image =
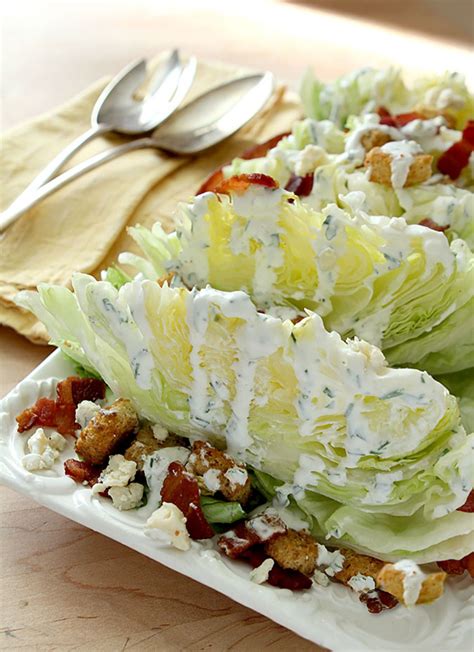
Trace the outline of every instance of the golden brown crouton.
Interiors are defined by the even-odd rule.
[[[211,494],[220,491],[227,500],[244,503],[248,500],[251,490],[251,481],[244,466],[225,453],[212,446],[208,442],[196,441],[193,445],[192,452],[187,467],[191,473],[202,477],[204,485]]]
[[[156,438],[150,425],[146,424],[139,429],[135,438],[124,453],[124,457],[128,460],[135,461],[139,470],[143,470],[144,458],[152,454],[162,448],[167,447],[186,446],[186,440],[172,433],[170,433],[162,442]]]
[[[378,574],[383,567],[385,562],[372,557],[361,554],[349,549],[341,549],[340,551],[344,558],[344,564],[342,570],[338,572],[334,575],[334,579],[344,584],[348,584],[349,580],[354,576],[358,574],[370,577],[376,580]]]
[[[377,129],[374,129],[369,131],[362,135],[361,139],[361,143],[364,148],[366,152],[368,152],[375,147],[381,147],[388,142],[389,142],[393,139],[387,134],[382,131]]]
[[[376,582],[379,587],[385,591],[395,596],[401,603],[406,604],[404,593],[404,583],[405,573],[402,569],[397,569],[394,564],[389,563],[384,565],[378,574]],[[442,570],[434,573],[425,574],[419,593],[415,603],[420,604],[434,601],[442,595],[444,590],[444,583],[447,576]]]
[[[272,558],[282,567],[287,569],[296,570],[306,575],[312,575],[316,567],[317,554],[317,545],[315,540],[308,532],[288,529],[286,533],[278,535],[265,544],[265,552]]]
[[[370,169],[369,177],[370,181],[392,187],[392,157],[389,153],[385,152],[379,147],[375,147],[367,153],[363,164]],[[421,183],[430,178],[432,174],[432,156],[429,154],[416,154],[411,164],[405,181],[402,187],[406,187]]]
[[[101,409],[80,433],[75,446],[75,450],[84,460],[93,464],[100,465],[107,461],[108,457],[127,441],[139,425],[138,416],[131,402],[126,399],[118,399],[108,407]]]

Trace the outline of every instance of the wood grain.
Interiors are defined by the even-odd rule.
[[[470,53],[463,41],[471,5],[465,10],[465,22],[455,10],[455,23],[464,25],[463,33],[445,16],[450,42],[418,33],[406,10],[402,29],[386,23],[382,14],[371,10],[371,2],[358,3],[356,18],[314,8],[317,4],[243,0],[237,3],[182,0],[167,2],[140,0],[101,0],[97,2],[69,2],[58,0],[17,0],[2,4],[2,125],[4,129],[57,105],[105,73],[113,73],[130,60],[176,45],[203,58],[215,58],[238,64],[272,69],[280,78],[295,83],[305,66],[311,63],[326,80],[360,65],[398,63],[411,66],[412,71],[453,68],[472,75]],[[0,493],[1,533],[1,594],[0,650],[74,650],[114,652],[118,650],[231,650],[244,652],[256,650],[300,651],[321,649],[240,605],[112,541],[39,506],[3,487]],[[4,327],[0,332],[0,396],[6,393],[50,352],[46,347],[36,347]],[[427,5],[415,0],[410,6]],[[439,32],[440,21],[431,33]]]

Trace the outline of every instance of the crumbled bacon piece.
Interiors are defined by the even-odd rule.
[[[265,156],[270,149],[274,148],[281,139],[289,135],[289,131],[278,135],[260,144],[253,146],[244,152],[240,157],[245,160],[248,160]],[[211,174],[200,187],[197,194],[200,194],[206,192],[215,192],[217,187],[224,181],[224,175],[221,167]]]
[[[75,421],[75,414],[76,406],[70,403],[64,404],[56,402],[56,409],[55,422],[54,426],[58,432],[64,435],[70,435],[74,436],[78,426]]]
[[[380,589],[376,589],[367,593],[361,593],[359,600],[363,603],[365,603],[369,612],[373,614],[378,614],[385,610],[391,609],[397,606],[398,602],[396,598],[390,594]]]
[[[280,519],[278,515],[271,512],[265,512],[245,522],[240,522],[231,530],[222,535],[217,542],[219,547],[224,551],[226,555],[232,558],[239,558],[243,553],[254,545],[266,543],[278,535],[286,532],[287,528],[284,522]]]
[[[307,317],[303,315],[299,315],[290,320],[295,325],[302,321],[302,320],[306,318]]]
[[[474,576],[474,552],[459,560],[446,560],[437,562],[437,565],[445,572],[450,575],[461,575],[467,570],[472,578]]]
[[[95,378],[83,378],[71,376],[57,384],[57,399],[58,403],[69,404],[73,404],[76,406],[81,402],[85,400],[94,401],[105,398],[106,385],[103,381]]]
[[[81,484],[86,483],[91,487],[96,484],[100,475],[102,469],[99,466],[95,466],[87,462],[81,461],[74,459],[69,459],[64,462],[65,474]]]
[[[75,408],[74,404],[62,404],[52,399],[44,398],[40,398],[32,407],[25,410],[19,415],[16,418],[18,425],[18,432],[23,432],[35,426],[40,427],[50,427],[55,428],[61,435],[75,435],[75,431],[78,427],[75,423]]]
[[[192,539],[201,539],[212,538],[214,533],[211,527],[207,522],[200,506],[200,493],[197,481],[191,474],[186,471],[183,465],[179,462],[172,462],[168,468],[168,473],[164,481],[161,493],[163,502],[173,503],[180,509],[186,518],[186,527]]]
[[[440,225],[436,223],[436,222],[429,218],[423,218],[419,223],[419,225],[421,225],[431,229],[439,232],[443,232],[447,230],[449,227],[449,225]]]
[[[23,432],[35,426],[44,426],[54,428],[63,435],[74,435],[76,430],[79,426],[75,423],[75,409],[82,400],[94,400],[104,397],[106,387],[102,380],[91,378],[83,378],[71,376],[57,384],[57,400],[42,397],[31,407],[26,409],[16,417],[18,425],[18,432]]]
[[[457,511],[460,511],[470,513],[474,512],[474,490],[471,490],[466,500],[466,501],[461,507],[457,508]]]
[[[215,188],[215,192],[221,194],[228,194],[232,192],[239,194],[243,194],[251,185],[259,185],[273,189],[278,188],[278,182],[268,175],[257,173],[250,174],[245,174],[235,175],[224,180]]]
[[[312,173],[304,176],[298,176],[293,174],[285,187],[286,190],[292,192],[300,197],[304,197],[309,196],[313,188],[314,179],[314,175]]]
[[[464,167],[468,165],[471,154],[474,150],[474,121],[470,120],[463,131],[461,140],[455,143],[442,154],[438,160],[437,167],[441,173],[447,175],[454,180],[459,177]]]
[[[393,115],[384,107],[378,107],[377,112],[380,117],[380,124],[389,126],[397,128],[401,128],[410,122],[418,119],[423,120],[425,119],[425,116],[417,112],[410,112],[394,115]]]
[[[268,583],[279,588],[286,588],[292,590],[303,590],[312,587],[312,580],[301,572],[295,570],[285,569],[280,566],[275,562],[273,567],[269,572]],[[240,554],[240,558],[250,563],[253,568],[260,566],[268,557],[264,549],[261,545],[256,545]]]
[[[237,524],[232,531],[227,532],[220,537],[217,543],[219,547],[229,558],[236,559],[240,557],[249,549],[261,541],[255,532],[248,529],[245,522],[242,521]]]
[[[462,562],[463,562],[464,567],[468,572],[472,579],[473,577],[474,579],[474,553],[470,553],[470,554],[463,558]]]
[[[242,154],[240,158],[247,160],[264,157],[270,149],[272,149],[277,145],[279,141],[288,136],[291,132],[286,132],[275,136],[261,144],[258,144],[248,149]]]

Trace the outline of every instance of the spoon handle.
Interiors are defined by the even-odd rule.
[[[86,144],[101,134],[110,132],[109,126],[101,125],[95,125],[75,139],[56,155],[40,172],[11,204],[9,208],[13,208],[22,205],[26,196],[30,193],[38,189],[43,185],[52,179],[55,175],[74,154]]]
[[[45,198],[75,179],[107,162],[131,151],[150,147],[159,148],[158,140],[149,137],[145,137],[110,149],[96,155],[77,165],[51,180],[40,187],[27,193],[23,193],[10,207],[0,214],[0,233],[13,223],[26,212]]]

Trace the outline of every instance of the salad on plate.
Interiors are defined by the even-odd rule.
[[[358,594],[371,613],[440,599],[450,575],[474,574],[474,398],[472,394],[474,358],[474,231],[474,99],[457,73],[405,83],[398,71],[364,69],[325,86],[308,73],[302,83],[302,98],[307,117],[294,125],[291,132],[258,146],[210,175],[195,198],[177,207],[175,232],[166,234],[158,222],[151,230],[138,225],[129,231],[143,254],[124,252],[101,280],[79,273],[72,278],[72,288],[42,284],[36,292],[21,292],[15,300],[45,323],[52,340],[76,366],[79,373],[58,383],[55,396],[45,396],[17,416],[18,431],[27,433],[23,466],[33,473],[47,473],[58,461],[68,439],[75,438],[75,455],[64,462],[64,474],[90,486],[93,500],[107,501],[123,513],[134,509],[143,521],[143,533],[161,546],[172,546],[186,554],[193,540],[205,543],[229,558],[249,565],[249,581],[302,592],[337,581]]]

